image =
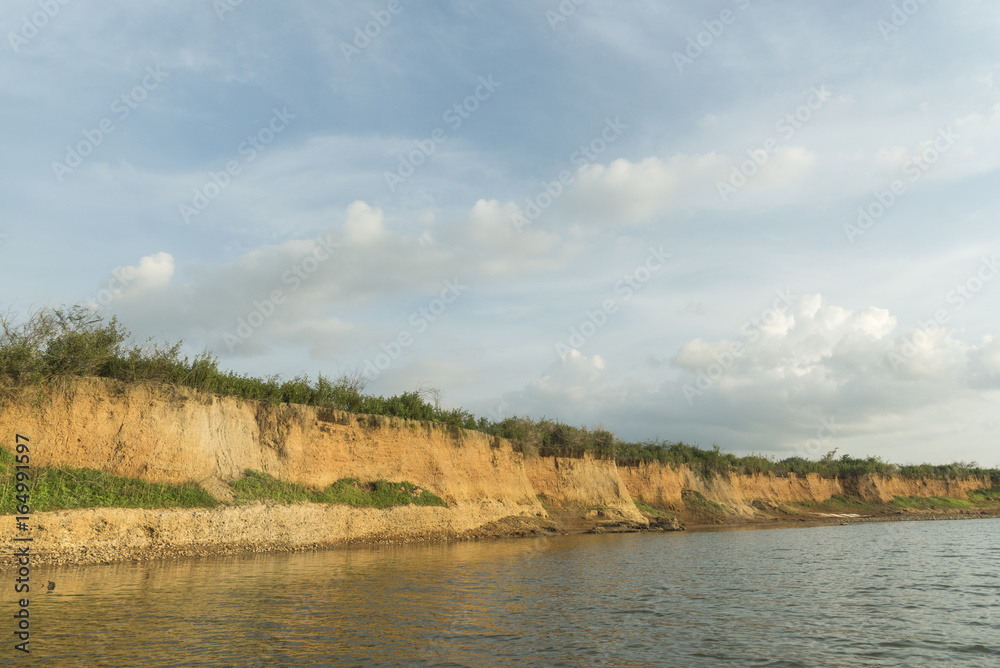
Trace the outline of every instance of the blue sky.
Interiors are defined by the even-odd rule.
[[[969,460],[996,466],[1000,374],[998,228],[1000,145],[1000,6],[977,1],[790,3],[738,0],[700,3],[578,0],[531,2],[344,2],[11,0],[2,7],[0,237],[3,307],[21,311],[80,302],[126,322],[138,338],[183,339],[189,354],[211,349],[224,367],[257,374],[338,374],[368,368],[370,392],[389,394],[429,385],[441,388],[444,402],[490,417],[528,415],[611,429],[625,438],[683,440],[733,451],[818,457],[832,450],[905,462]]]

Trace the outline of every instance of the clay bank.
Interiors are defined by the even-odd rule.
[[[69,466],[157,483],[196,483],[221,503],[215,508],[152,508],[100,507],[30,513],[29,527],[35,559],[54,562],[98,562],[172,555],[307,549],[348,543],[645,530],[676,530],[686,526],[936,516],[943,512],[971,517],[995,513],[996,505],[973,504],[976,492],[993,487],[988,477],[949,479],[867,475],[843,480],[810,475],[737,474],[702,476],[685,466],[650,463],[625,466],[607,459],[525,455],[504,439],[424,421],[353,414],[327,408],[263,403],[170,386],[81,378],[41,399],[29,392],[2,399],[0,417],[5,449],[13,452],[15,433],[29,438],[31,467]],[[444,500],[441,506],[398,505],[381,509],[326,503],[235,503],[231,484],[249,470],[318,490],[343,479],[405,481]],[[0,539],[9,546],[20,533],[13,516],[0,517]],[[936,508],[931,499],[954,499],[953,508]],[[900,499],[929,500],[905,508],[896,503]],[[14,564],[8,552],[3,565]]]

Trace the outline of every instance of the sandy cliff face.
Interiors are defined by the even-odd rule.
[[[647,521],[636,507],[614,461],[596,460],[588,456],[581,459],[553,457],[533,457],[525,460],[525,471],[532,486],[537,493],[571,506],[586,507],[598,506],[617,509],[625,518],[643,523]]]
[[[539,497],[569,508],[615,508],[627,520],[647,522],[632,501],[699,517],[691,502],[722,504],[727,515],[748,518],[790,503],[823,502],[836,493],[872,501],[890,501],[896,496],[944,496],[964,499],[969,491],[991,486],[990,479],[916,480],[870,476],[842,481],[817,476],[730,475],[705,480],[687,468],[652,464],[624,467],[605,460],[521,456],[504,440],[414,421],[353,415],[333,410],[299,406],[273,406],[185,389],[121,384],[93,379],[80,381],[40,402],[3,400],[0,404],[0,426],[8,448],[16,432],[31,438],[31,465],[68,464],[158,482],[196,481],[224,499],[230,481],[249,468],[318,488],[342,478],[407,480],[447,500],[449,508],[356,509],[313,505],[233,507],[211,510],[164,510],[98,509],[35,514],[39,552],[116,554],[163,545],[194,548],[208,544],[295,547],[344,541],[456,535],[513,516],[545,516]],[[0,524],[0,540],[11,539],[13,523]]]
[[[972,477],[960,480],[920,479],[908,479],[899,477],[865,476],[856,481],[845,481],[842,493],[859,496],[871,502],[890,502],[895,496],[914,497],[945,497],[961,499],[967,499],[968,492],[991,487],[991,480],[983,477]]]
[[[32,439],[32,464],[69,464],[157,482],[198,481],[212,491],[223,488],[217,482],[235,479],[246,469],[262,470],[276,477],[320,488],[342,478],[406,480],[428,489],[453,504],[493,507],[496,518],[519,513],[544,513],[522,467],[522,456],[505,443],[476,432],[454,432],[413,421],[352,415],[338,411],[301,406],[271,406],[179,388],[174,390],[138,385],[124,387],[97,380],[86,380],[37,407],[25,403],[5,404],[0,420],[4,433],[23,433]]]
[[[869,502],[891,502],[896,496],[917,497],[929,497],[936,496],[966,499],[969,491],[991,487],[989,478],[970,478],[962,480],[910,479],[900,477],[864,476],[853,480],[828,479],[815,474],[780,477],[767,474],[719,476],[707,481],[685,467],[676,469],[658,464],[644,464],[639,466],[617,468],[625,485],[635,500],[654,506],[680,510],[684,509],[683,492],[689,490],[699,492],[707,499],[724,505],[738,514],[754,515],[761,504],[769,506],[808,502],[820,503],[835,495],[857,496]]]

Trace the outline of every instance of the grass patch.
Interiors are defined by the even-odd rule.
[[[65,466],[31,466],[28,497],[31,511],[48,511],[103,507],[132,508],[214,508],[223,504],[197,483],[171,484],[153,483],[133,478],[112,475],[98,470]],[[367,483],[348,478],[339,480],[323,490],[313,490],[302,485],[276,479],[266,474],[247,470],[243,477],[231,484],[236,505],[268,500],[283,504],[310,502],[381,508],[412,504],[420,506],[446,506],[445,500],[409,482],[391,482],[383,480]],[[14,515],[23,500],[18,500],[15,455],[0,446],[0,515]]]
[[[276,479],[265,473],[247,470],[241,478],[231,483],[235,503],[242,504],[268,500],[283,504],[312,502],[317,503],[342,504],[358,507],[384,508],[412,504],[420,506],[446,506],[445,501],[436,495],[408,482],[393,482],[382,480],[367,483],[351,478],[341,479],[321,490],[314,490],[300,484]]]
[[[32,511],[44,511],[99,507],[143,508],[192,507],[212,508],[220,504],[212,495],[195,483],[176,485],[152,483],[137,479],[111,475],[97,470],[65,466],[51,467],[31,467],[29,505]],[[18,505],[14,455],[5,448],[0,448],[0,475],[3,481],[0,491],[0,514],[16,514]]]
[[[947,509],[966,508],[972,506],[972,502],[966,500],[942,497],[910,497],[896,496],[890,504],[897,507],[924,509]]]
[[[838,512],[858,510],[867,511],[874,511],[878,506],[856,497],[849,497],[839,494],[834,494],[827,500],[819,503],[809,502],[805,502],[794,504],[801,507],[832,512]]]
[[[667,516],[665,513],[651,506],[633,500],[635,506],[640,510],[656,517],[663,517]]]
[[[704,497],[700,492],[693,490],[682,490],[682,499],[690,506],[694,508],[714,513],[728,514],[730,511],[726,506],[710,500]]]
[[[967,494],[970,500],[976,503],[995,503],[1000,502],[1000,486],[995,486],[991,488],[972,491]]]

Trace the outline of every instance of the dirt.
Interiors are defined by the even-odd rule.
[[[626,467],[594,458],[525,457],[502,439],[418,421],[360,415],[302,406],[272,406],[185,389],[84,379],[37,405],[28,399],[5,398],[0,406],[1,433],[27,435],[31,440],[31,466],[67,464],[157,482],[198,482],[221,501],[232,502],[228,483],[249,468],[319,489],[341,478],[406,480],[443,498],[448,508],[406,506],[382,510],[313,504],[225,506],[215,509],[89,509],[32,514],[33,551],[40,560],[62,563],[90,563],[181,555],[226,554],[249,551],[310,549],[345,544],[644,531],[721,526],[830,524],[847,522],[979,517],[983,510],[973,508],[955,511],[900,511],[890,506],[872,513],[811,510],[795,504],[820,504],[836,494],[855,496],[876,507],[898,496],[967,498],[967,492],[992,486],[988,479],[922,480],[868,476],[846,482],[817,476],[732,475],[706,480],[687,468],[653,464]],[[9,545],[17,532],[13,518],[0,520],[0,540]],[[851,513],[873,517],[823,517]],[[12,565],[8,555],[0,567]]]

